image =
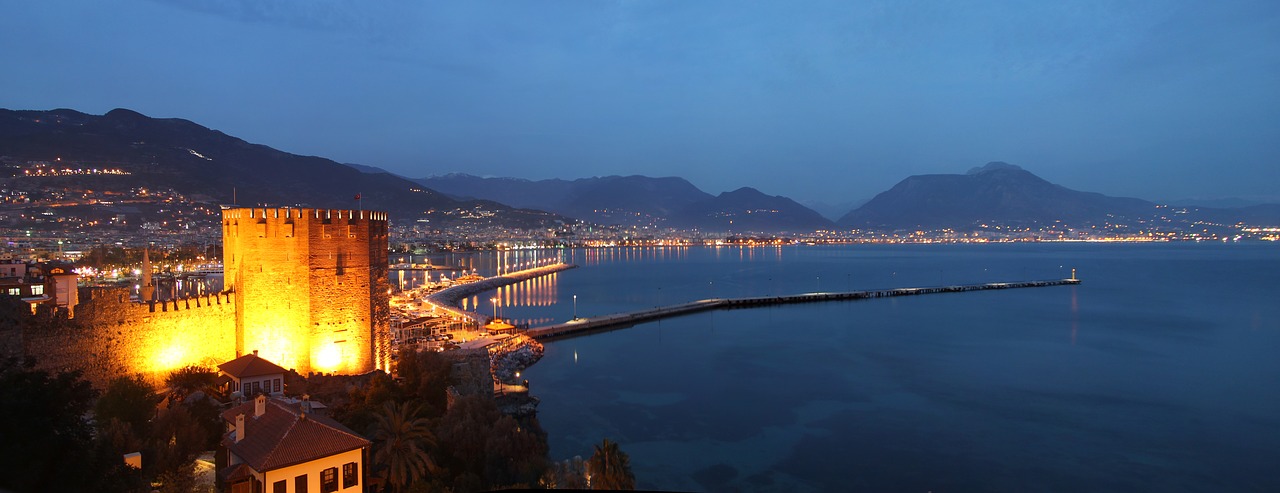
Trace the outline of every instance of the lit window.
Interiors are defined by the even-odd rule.
[[[20,288],[9,288],[8,290],[8,294],[14,296],[20,296],[21,292]]]
[[[350,488],[359,484],[359,465],[355,462],[350,462],[343,465],[343,488]]]
[[[43,295],[45,286],[37,284],[31,286],[31,291],[32,295]]]
[[[338,491],[337,469],[335,466],[321,471],[321,493],[330,493]]]

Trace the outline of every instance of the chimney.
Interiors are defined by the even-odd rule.
[[[258,350],[256,349],[253,350],[253,355],[256,356],[258,355]]]
[[[245,435],[245,416],[243,413],[236,416],[235,435],[235,443],[242,441]]]
[[[254,415],[255,419],[261,416],[265,413],[267,397],[263,394],[259,394],[255,399],[255,408]]]
[[[311,403],[308,394],[304,394],[300,403],[300,410],[304,415],[312,411]]]

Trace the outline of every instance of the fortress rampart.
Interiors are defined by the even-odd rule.
[[[283,367],[301,372],[356,374],[390,369],[388,229],[384,212],[293,208],[237,208],[223,210],[224,292],[192,298],[142,303],[130,300],[127,288],[80,288],[79,301],[71,310],[44,311],[37,324],[0,334],[0,350],[11,354],[17,346],[47,369],[79,369],[99,387],[116,376],[142,373],[157,384],[172,370],[194,364],[209,367],[253,351]]]
[[[64,313],[49,315],[53,322],[29,328],[21,335],[24,353],[36,357],[40,367],[53,370],[81,369],[86,379],[101,387],[113,377],[140,373],[158,385],[171,370],[192,364],[208,366],[234,358],[234,293],[226,293],[155,303],[140,303],[129,300],[129,291],[124,288],[80,288],[80,302],[75,308],[73,319],[67,319]]]

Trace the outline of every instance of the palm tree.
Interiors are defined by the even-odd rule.
[[[407,485],[425,478],[428,472],[437,470],[428,453],[428,448],[436,446],[436,439],[430,428],[428,419],[421,417],[422,404],[414,402],[407,402],[399,405],[388,400],[384,405],[382,411],[374,415],[375,421],[374,439],[376,443],[373,460],[386,468],[384,472],[388,483],[394,491],[399,492]]]
[[[631,490],[635,488],[635,478],[629,467],[629,456],[618,448],[617,444],[605,438],[602,444],[594,447],[594,453],[587,463],[588,479],[592,490]]]

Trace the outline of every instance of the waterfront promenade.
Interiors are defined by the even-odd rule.
[[[585,334],[594,331],[622,327],[653,320],[719,308],[742,308],[785,304],[907,296],[988,290],[1075,285],[1081,282],[1077,279],[1070,279],[992,283],[860,291],[807,293],[781,296],[709,299],[639,311],[572,320],[558,324],[530,329],[525,334],[541,340]]]
[[[577,267],[577,265],[558,262],[549,265],[517,271],[498,276],[490,277],[479,281],[451,286],[426,297],[427,301],[438,308],[453,315],[474,320],[478,323],[488,318],[480,314],[463,310],[459,307],[459,302],[463,299],[523,281]]]

